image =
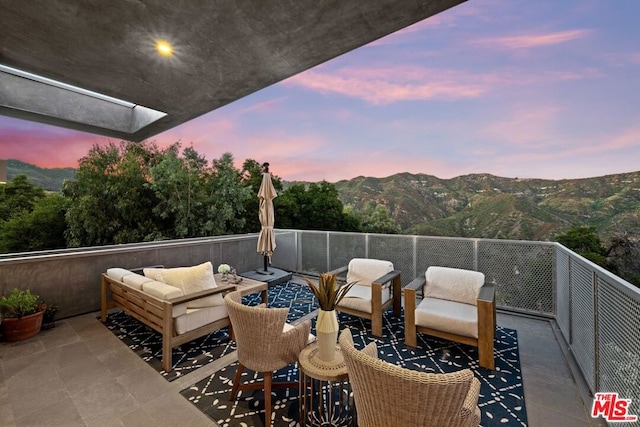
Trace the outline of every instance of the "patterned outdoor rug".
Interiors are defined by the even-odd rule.
[[[163,370],[161,362],[162,348],[162,335],[132,317],[128,316],[123,312],[119,311],[108,315],[105,325],[110,330],[132,350],[161,374],[167,381],[172,381],[222,357],[236,350],[235,343],[230,340],[228,328],[223,328],[206,336],[194,340],[173,349],[172,371],[168,373]],[[292,282],[271,286],[268,291],[269,307],[290,307],[288,322],[292,323],[315,309],[313,295],[306,285]],[[256,305],[262,302],[260,293],[256,292],[243,297],[243,303],[247,305]]]
[[[517,335],[515,330],[498,327],[495,344],[496,370],[492,371],[479,367],[476,348],[418,334],[418,348],[404,346],[404,317],[394,317],[391,311],[386,311],[383,321],[383,338],[376,338],[369,334],[370,321],[339,313],[340,328],[349,327],[352,331],[356,348],[363,348],[366,343],[376,340],[380,358],[407,368],[426,372],[443,373],[470,368],[481,383],[479,406],[482,417],[480,426],[527,426],[527,420],[519,358]],[[233,363],[181,392],[181,394],[221,426],[264,426],[264,391],[244,391],[236,401],[228,401],[237,363]],[[275,426],[298,426],[298,388],[275,390],[272,398]],[[274,373],[274,381],[298,381],[297,364]],[[262,375],[245,369],[244,381],[262,381]]]

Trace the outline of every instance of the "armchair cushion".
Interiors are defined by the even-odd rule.
[[[185,296],[199,291],[211,289],[217,287],[214,277],[213,267],[211,262],[207,262],[193,267],[163,268],[144,268],[144,275],[165,283],[182,289]],[[224,306],[224,300],[222,294],[217,294],[191,301],[187,303],[187,308],[197,308],[215,306]]]
[[[432,298],[427,297],[422,300],[415,311],[415,324],[432,329],[473,338],[478,339],[477,306],[473,305],[450,301],[444,299]]]
[[[283,327],[283,333],[285,333],[291,330],[295,329],[295,325],[293,325],[289,323],[285,323]],[[309,344],[313,343],[316,339],[315,335],[311,333],[309,333],[307,344]]]
[[[368,313],[372,313],[372,298],[371,293],[372,293],[370,284],[365,286],[366,285],[357,285],[353,286],[347,293],[344,298],[340,301],[339,306],[348,308]],[[382,304],[385,304],[390,298],[390,291],[388,286],[387,288],[383,288],[382,295]]]
[[[430,266],[425,273],[426,283],[423,290],[423,297],[437,298],[476,306],[477,302],[477,298],[481,288],[484,283],[484,274],[479,272],[468,270],[453,268]]]
[[[355,258],[349,262],[346,283],[357,282],[359,286],[370,286],[372,282],[390,272],[394,270],[393,264],[389,261],[373,259]]]

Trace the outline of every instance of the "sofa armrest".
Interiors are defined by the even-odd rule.
[[[187,302],[208,296],[224,292],[230,292],[236,290],[236,285],[222,285],[214,288],[200,291],[186,295],[166,300],[170,303],[174,305]]]

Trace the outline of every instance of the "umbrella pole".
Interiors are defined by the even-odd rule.
[[[273,272],[268,270],[268,258],[269,258],[266,254],[264,257],[264,270],[256,270],[257,273],[264,275],[272,275],[275,273]]]

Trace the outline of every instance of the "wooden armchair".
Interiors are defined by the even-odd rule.
[[[417,343],[417,332],[473,346],[478,348],[480,366],[489,369],[495,369],[494,352],[494,343],[496,324],[495,297],[495,288],[493,284],[484,283],[484,274],[474,271],[452,268],[431,266],[427,270],[425,275],[417,278],[404,288],[405,308],[405,344],[415,347]],[[416,306],[416,292],[421,292],[423,300]]]
[[[346,329],[340,334],[339,343],[347,366],[347,370],[352,389],[360,427],[386,427],[390,426],[433,427],[478,427],[481,415],[478,406],[480,383],[469,369],[444,374],[428,373],[411,370],[382,361],[377,359],[377,349],[374,341],[361,351],[355,348],[350,330]]]
[[[330,272],[339,275],[347,272],[346,283],[356,282],[357,284],[352,287],[336,307],[336,310],[371,320],[372,326],[372,334],[376,336],[382,336],[382,313],[393,304],[393,312],[396,317],[401,315],[401,272],[394,269],[393,264],[388,261],[372,259],[355,258],[350,261],[348,265]]]

